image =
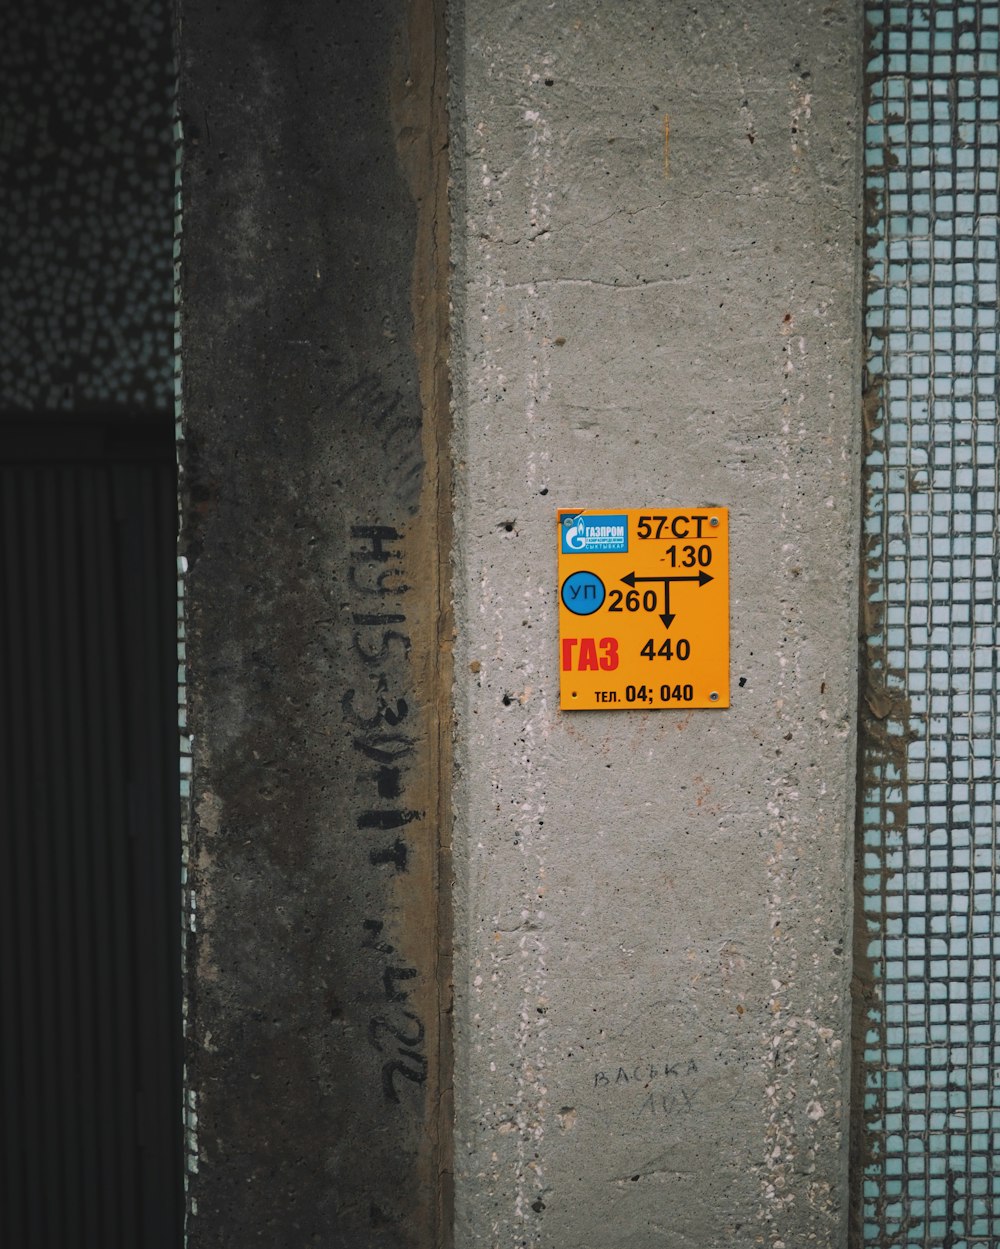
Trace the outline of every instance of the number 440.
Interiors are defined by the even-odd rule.
[[[690,655],[690,642],[686,639],[678,639],[676,643],[672,643],[671,638],[666,638],[657,649],[654,639],[649,639],[641,649],[641,655],[652,661],[657,657],[669,660],[675,660],[686,661]]]

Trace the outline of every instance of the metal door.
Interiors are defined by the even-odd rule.
[[[175,1249],[181,1242],[179,889],[180,865],[176,692],[175,485],[172,440],[133,435],[123,444],[109,428],[48,429],[3,432],[0,472],[0,796],[3,832],[0,883],[3,1121],[0,1179],[0,1243],[32,1249]]]

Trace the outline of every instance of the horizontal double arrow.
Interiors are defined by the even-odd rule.
[[[660,619],[668,631],[675,618],[675,614],[670,612],[670,582],[697,582],[701,587],[713,580],[712,576],[703,571],[695,575],[641,577],[632,572],[621,578],[622,582],[632,588],[638,583],[654,582],[664,584],[664,613],[660,614]]]

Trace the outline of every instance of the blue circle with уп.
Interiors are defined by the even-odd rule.
[[[603,604],[606,592],[602,579],[592,572],[580,570],[569,575],[563,583],[561,591],[562,603],[573,613],[579,615],[590,615],[597,611]]]

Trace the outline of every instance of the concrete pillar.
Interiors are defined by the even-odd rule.
[[[451,1140],[447,1036],[439,1026],[448,945],[437,877],[448,838],[448,616],[444,575],[448,538],[445,372],[447,227],[442,9],[433,3],[185,3],[179,5],[180,101],[183,128],[182,302],[184,551],[187,557],[189,722],[194,741],[190,883],[196,919],[188,971],[188,1085],[197,1120],[189,1182],[189,1249],[241,1246],[404,1249],[448,1243],[447,1156]]]
[[[837,1246],[846,1243],[848,1078],[859,504],[859,146],[862,19],[857,1],[742,0],[699,6],[669,1],[535,3],[467,0],[452,11],[456,472],[456,1245],[627,1249]],[[732,705],[727,711],[558,711],[556,506],[604,508],[723,505],[730,509]]]
[[[853,0],[686,4],[454,0],[447,67],[441,6],[430,2],[287,8],[255,0],[247,6],[180,4],[181,115],[184,124],[182,298],[190,727],[194,735],[191,884],[197,919],[189,969],[188,1083],[198,1116],[189,1186],[191,1249],[241,1244],[406,1247],[609,1249],[833,1246],[845,1243],[858,509],[860,6]],[[730,516],[732,705],[723,711],[558,711],[556,507],[728,507]],[[448,282],[444,93],[449,74],[453,244]],[[454,436],[448,430],[445,361],[448,288],[453,304]],[[454,954],[454,1056],[449,1041],[451,958]]]

